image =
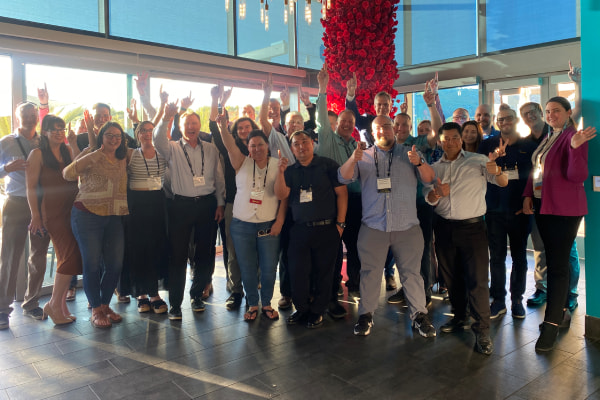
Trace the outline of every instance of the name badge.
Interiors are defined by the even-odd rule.
[[[195,176],[194,175],[193,180],[194,187],[198,187],[206,185],[205,184],[205,180],[204,176],[198,176],[200,177]]]
[[[518,180],[519,178],[518,169],[515,168],[515,169],[506,170],[508,180]]]
[[[391,192],[391,178],[378,178],[377,181],[377,191],[380,193],[387,193]]]
[[[303,203],[312,202],[312,190],[305,190],[301,189],[300,192],[300,203]]]
[[[250,199],[250,203],[259,205],[262,204],[263,196],[264,198],[264,191],[262,190],[258,191],[251,191]]]
[[[162,186],[161,178],[159,177],[148,177],[147,180],[147,185],[149,190],[160,190]]]

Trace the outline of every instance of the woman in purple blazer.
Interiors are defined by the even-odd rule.
[[[537,351],[548,351],[553,350],[558,333],[559,327],[568,327],[570,320],[565,307],[569,288],[569,253],[582,218],[587,212],[587,203],[583,183],[588,175],[588,141],[595,137],[596,128],[590,127],[578,132],[571,117],[572,112],[570,102],[562,97],[554,97],[547,102],[545,109],[546,120],[550,128],[547,136],[532,155],[533,169],[524,192],[523,212],[527,214],[535,214],[536,222],[546,250],[547,268],[547,304],[544,321],[541,327],[541,333],[535,347]]]

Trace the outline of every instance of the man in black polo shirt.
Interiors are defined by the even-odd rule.
[[[275,185],[275,193],[280,200],[288,198],[294,221],[290,234],[290,243],[288,254],[292,291],[292,299],[297,310],[287,320],[288,325],[306,322],[308,328],[315,328],[322,325],[324,313],[330,298],[333,275],[339,242],[344,229],[348,196],[346,186],[338,182],[337,175],[338,163],[328,158],[314,155],[311,135],[305,131],[297,131],[290,136],[292,151],[297,161],[287,169],[288,160],[280,156],[278,176]]]

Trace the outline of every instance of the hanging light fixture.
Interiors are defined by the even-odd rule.
[[[225,9],[228,14],[229,11],[229,4],[230,0],[225,0]]]
[[[294,0],[290,0],[289,3],[289,15],[293,15],[294,14],[295,2]]]
[[[284,7],[283,12],[284,24],[287,24],[288,22],[288,0],[284,0]]]
[[[325,20],[327,17],[327,5],[326,0],[321,0],[321,8],[322,18]]]
[[[260,17],[261,23],[265,24],[264,23],[265,17],[265,13],[264,0],[260,0]]]
[[[246,16],[246,0],[239,0],[239,16],[241,20],[244,20]]]
[[[311,25],[312,19],[311,4],[311,0],[306,0],[305,9],[305,21],[309,24],[307,25]]]
[[[268,4],[268,0],[266,0],[266,2],[264,10],[264,19],[265,31],[268,31],[269,29],[269,14],[268,12],[269,8]]]

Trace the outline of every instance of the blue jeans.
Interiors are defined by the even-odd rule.
[[[280,242],[279,236],[273,236],[269,235],[260,237],[257,236],[258,231],[268,229],[272,226],[274,221],[262,223],[252,223],[246,222],[233,218],[230,226],[230,230],[241,274],[243,286],[246,293],[247,301],[250,307],[258,305],[259,298],[258,289],[258,276],[260,267],[260,281],[261,285],[260,296],[262,307],[269,306],[273,295],[274,287],[279,256]]]
[[[80,250],[83,262],[83,287],[91,307],[95,308],[110,303],[114,291],[117,285],[122,267],[124,254],[124,236],[121,216],[101,216],[77,209],[73,207],[71,215],[71,221],[72,229]]]

